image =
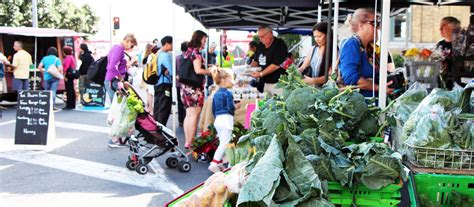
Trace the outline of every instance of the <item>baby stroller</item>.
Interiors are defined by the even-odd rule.
[[[149,112],[145,110],[144,112],[137,115],[135,127],[138,132],[137,136],[133,135],[127,140],[130,147],[130,155],[126,163],[126,167],[131,170],[136,170],[137,173],[141,174],[145,174],[148,172],[148,168],[147,164],[151,162],[155,158],[160,156],[170,151],[171,156],[167,158],[166,165],[170,168],[177,168],[182,172],[189,172],[191,169],[191,165],[187,156],[182,150],[178,148],[178,142],[177,138],[172,130],[154,120],[154,119]],[[124,87],[127,91],[121,91],[125,96],[130,95],[128,90],[131,89],[142,102],[144,106],[143,100],[131,84],[125,82]]]

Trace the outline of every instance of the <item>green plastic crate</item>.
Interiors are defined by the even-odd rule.
[[[346,207],[353,206],[353,204],[359,207],[384,207],[397,206],[401,200],[401,196],[400,192],[401,186],[396,184],[391,184],[379,190],[372,190],[362,185],[358,185],[352,188],[343,187],[337,182],[328,182],[329,197],[329,201],[337,206]]]
[[[464,195],[474,198],[474,176],[462,175],[436,174],[432,174],[420,173],[415,175],[415,181],[417,192],[417,196],[420,198],[424,197],[427,198],[438,207],[452,207],[451,192],[454,190]]]

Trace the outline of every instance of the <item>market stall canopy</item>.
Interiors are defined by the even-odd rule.
[[[278,30],[292,31],[289,29],[308,29],[313,27],[317,21],[318,17],[318,2],[321,2],[322,8],[322,13],[321,17],[322,21],[326,20],[328,15],[328,1],[308,0],[242,0],[238,1],[232,0],[173,0],[174,3],[182,7],[206,28],[228,29],[245,30],[250,31],[254,30],[260,25],[269,25]],[[413,4],[424,5],[467,5],[470,0],[391,0],[391,14],[394,15],[405,11],[406,8]],[[340,0],[339,19],[340,22],[344,21],[347,15],[358,8],[369,7],[374,7],[376,0]],[[381,5],[381,0],[377,0],[379,8]]]
[[[86,36],[89,34],[74,32],[76,31],[65,29],[41,28],[25,27],[24,27],[0,27],[0,34],[20,35],[22,36],[43,37],[77,37]]]

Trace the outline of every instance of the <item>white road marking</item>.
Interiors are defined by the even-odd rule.
[[[111,128],[107,127],[92,125],[85,124],[71,123],[63,122],[59,121],[55,121],[55,126],[57,127],[70,129],[88,131],[92,132],[105,133],[109,133]],[[97,120],[100,121],[106,122],[106,120]]]
[[[107,193],[103,193],[69,192],[61,192],[57,193],[50,193],[28,194],[22,194],[0,193],[1,202],[0,206],[11,207],[23,207],[27,206],[42,207],[53,207],[76,206],[98,207],[109,206],[119,207],[140,206],[147,206],[152,202],[153,197],[162,195],[162,193],[145,193],[136,195],[122,196],[118,196],[117,194]]]
[[[9,120],[11,121],[1,122],[0,125],[1,126],[9,124],[14,123],[17,121],[15,120]]]
[[[10,165],[8,165],[0,166],[0,171],[2,171],[13,166],[11,163]]]
[[[160,192],[166,192],[170,194],[174,197],[180,196],[183,192],[178,186],[167,178],[163,173],[140,175],[134,171],[130,171],[124,167],[119,167],[106,164],[89,161],[68,157],[37,151],[25,150],[12,150],[14,151],[0,152],[0,158],[3,158],[31,164],[43,166],[83,175],[116,182],[142,187],[151,188]],[[154,168],[162,168],[158,166],[155,165]]]

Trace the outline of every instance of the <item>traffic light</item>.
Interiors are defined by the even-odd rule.
[[[119,17],[115,17],[113,18],[114,30],[116,30],[120,29],[120,21]]]

